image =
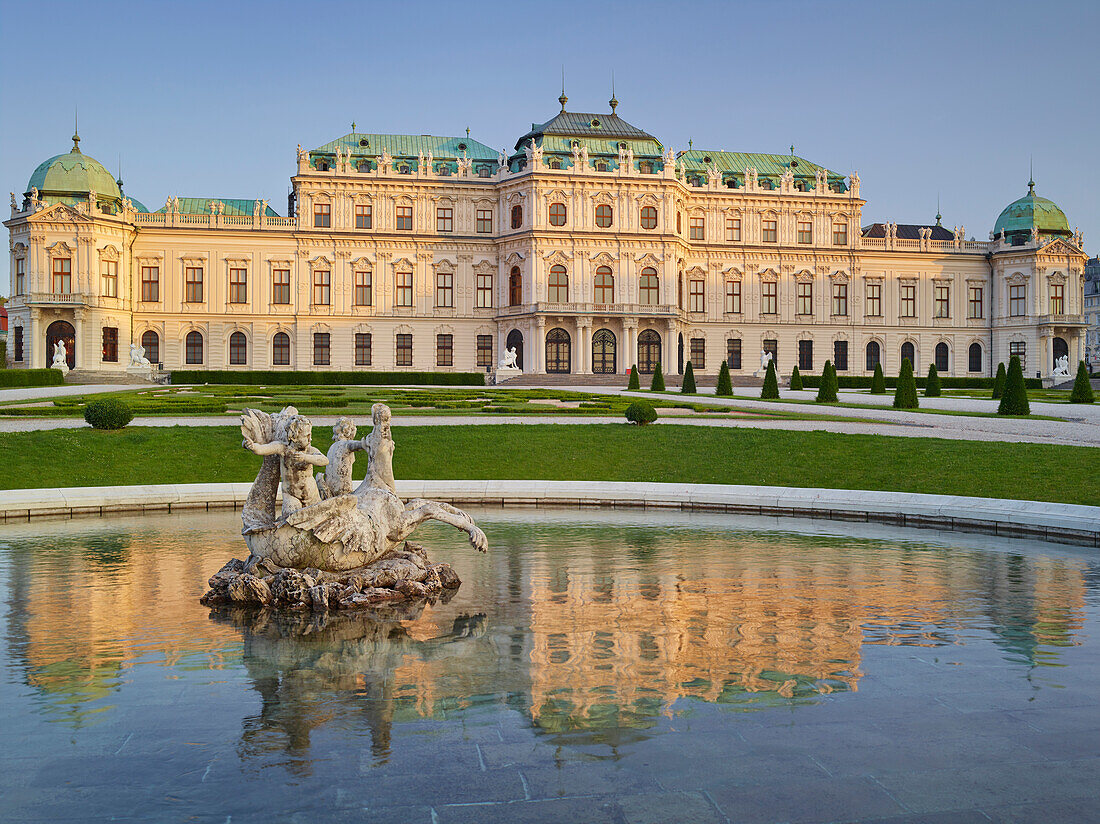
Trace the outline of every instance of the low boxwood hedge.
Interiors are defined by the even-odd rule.
[[[939,376],[940,388],[971,389],[991,389],[994,384],[994,378],[980,377],[951,377]],[[852,388],[871,388],[872,376],[843,376],[837,375],[837,384],[839,389]],[[819,388],[821,376],[802,374],[801,379],[805,388]],[[1025,379],[1025,385],[1029,388],[1042,388],[1042,381],[1038,379]],[[885,386],[892,389],[896,388],[897,378],[888,376],[885,379]],[[926,384],[926,378],[916,377],[916,383],[919,388],[923,388]]]
[[[172,370],[170,381],[174,384],[220,384],[241,385],[252,384],[275,385],[409,385],[484,386],[484,373],[387,372],[363,371],[221,371],[199,370]]]
[[[63,385],[65,380],[59,369],[0,369],[0,387],[29,387]]]

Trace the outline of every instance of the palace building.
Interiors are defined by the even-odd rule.
[[[49,367],[55,341],[65,341],[70,369],[125,370],[131,341],[165,369],[485,371],[513,346],[526,373],[581,375],[682,370],[689,359],[697,372],[714,374],[725,359],[735,377],[759,371],[762,351],[770,350],[780,371],[820,372],[827,358],[841,375],[870,375],[877,363],[894,375],[906,357],[920,374],[933,362],[943,376],[986,376],[1018,354],[1028,376],[1050,377],[1057,358],[1067,354],[1071,365],[1084,357],[1083,240],[1054,203],[1029,190],[1001,213],[985,241],[966,240],[963,228],[864,221],[858,173],[845,176],[797,156],[691,148],[677,153],[616,114],[617,100],[603,114],[568,112],[563,92],[560,113],[530,128],[508,156],[469,138],[351,133],[310,151],[299,149],[285,218],[262,200],[171,196],[154,212],[123,192],[123,184],[78,146],[37,166],[21,198],[12,194],[9,358],[15,367]]]

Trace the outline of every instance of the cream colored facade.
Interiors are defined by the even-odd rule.
[[[701,153],[664,153],[659,164],[637,162],[621,142],[618,161],[602,165],[574,142],[572,167],[560,169],[531,141],[510,158],[478,163],[460,155],[438,167],[431,156],[402,161],[384,153],[379,162],[360,164],[338,149],[333,163],[300,149],[293,183],[296,217],[276,217],[258,200],[251,214],[230,214],[216,202],[204,213],[186,213],[170,198],[165,210],[151,214],[124,197],[113,215],[96,192],[54,200],[29,191],[8,220],[12,273],[8,353],[15,366],[48,367],[47,334],[55,320],[72,324],[76,369],[125,370],[129,343],[158,341],[152,359],[168,369],[220,369],[484,371],[517,341],[525,372],[624,373],[633,363],[674,373],[691,359],[697,372],[713,374],[727,358],[736,377],[760,371],[761,349],[774,347],[779,372],[819,372],[828,358],[843,376],[870,374],[875,344],[885,374],[896,374],[910,345],[918,374],[938,359],[941,375],[988,376],[1013,353],[1023,355],[1025,375],[1048,377],[1060,351],[1074,364],[1085,356],[1081,235],[1052,237],[1033,232],[1030,241],[1012,246],[1003,234],[988,241],[964,241],[962,232],[920,227],[916,238],[901,237],[896,224],[880,224],[882,237],[865,236],[858,174],[843,179],[820,168],[808,182],[788,170],[764,187],[755,168],[745,167],[735,189],[711,164],[695,175],[688,161]],[[289,295],[278,295],[276,280],[289,277]],[[141,283],[156,271],[156,295]]]

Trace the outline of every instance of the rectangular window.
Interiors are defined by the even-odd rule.
[[[25,258],[17,258],[16,263],[15,294],[17,295],[21,295],[25,294]]]
[[[798,343],[798,364],[800,371],[809,372],[813,369],[813,340],[800,340]]]
[[[689,220],[689,238],[692,240],[705,240],[705,234],[704,217],[700,216],[692,216]]]
[[[906,317],[911,318],[916,317],[916,284],[901,284],[901,298],[900,313],[901,317]]]
[[[1009,347],[1009,353],[1010,357],[1015,356],[1019,359],[1022,370],[1026,375],[1026,343],[1022,342],[1010,342]]]
[[[493,305],[493,276],[489,273],[480,273],[476,275],[476,283],[475,308],[491,308]]]
[[[437,232],[453,232],[453,209],[449,207],[437,207]]]
[[[355,333],[355,365],[360,366],[370,366],[372,362],[372,337],[371,333]]]
[[[117,327],[103,327],[102,332],[102,360],[105,362],[118,362],[118,331]]]
[[[141,270],[141,300],[144,302],[159,302],[159,267],[151,266],[143,266]]]
[[[436,366],[449,367],[453,365],[453,335],[449,334],[437,334],[437,341]]]
[[[690,360],[695,371],[701,371],[705,369],[705,338],[692,338],[690,341]]]
[[[1026,285],[1021,284],[1019,285],[1010,285],[1009,290],[1010,316],[1019,317],[1026,315]]]
[[[401,231],[412,231],[413,227],[413,210],[412,206],[396,206],[396,230]]]
[[[118,298],[118,265],[117,261],[103,261],[102,278],[102,293],[104,297]]]
[[[731,242],[741,242],[741,219],[730,217],[726,219],[726,241]]]
[[[436,275],[436,306],[447,308],[453,307],[453,273],[449,272],[438,272]]]
[[[936,318],[950,318],[950,289],[949,285],[940,285],[934,285],[934,309]]]
[[[291,302],[290,269],[274,269],[273,274],[272,303],[276,304],[287,305]]]
[[[882,292],[882,283],[868,283],[866,289],[866,315],[872,317],[878,317],[882,316],[882,302],[881,298]]]
[[[778,284],[774,281],[766,281],[761,283],[761,314],[777,314],[778,300]]]
[[[1051,284],[1050,307],[1050,314],[1059,315],[1064,314],[1065,303],[1064,296],[1064,284]]]
[[[325,332],[323,333],[314,333],[313,338],[313,365],[329,365],[330,361],[330,333]]]
[[[327,270],[314,270],[313,305],[330,305],[331,301],[331,273]]]
[[[842,246],[847,245],[848,231],[847,223],[833,223],[833,244],[835,245]]]
[[[705,305],[704,282],[703,280],[694,279],[689,281],[689,310],[693,312],[701,312],[705,311]]]
[[[358,229],[368,229],[372,228],[372,206],[369,204],[360,204],[355,206],[355,227]]]
[[[399,307],[411,307],[413,304],[413,277],[412,272],[396,272],[396,284],[395,305]]]
[[[797,284],[797,315],[813,315],[812,282],[801,282]]]
[[[331,204],[325,203],[314,203],[314,227],[319,228],[329,228],[331,225]]]
[[[359,306],[372,306],[372,272],[364,270],[362,271],[356,271],[354,277],[354,305]]]
[[[477,335],[476,340],[476,349],[477,365],[479,368],[490,367],[493,365],[493,335]]]
[[[476,213],[476,231],[479,233],[492,233],[493,214],[492,210],[478,209]]]
[[[983,287],[970,286],[968,290],[968,317],[972,319],[982,319],[984,314],[983,303]]]
[[[762,241],[768,243],[777,243],[777,219],[764,219],[762,222]]]
[[[733,280],[726,281],[725,304],[725,312],[738,314],[742,312],[741,297],[741,281]]]
[[[398,366],[413,366],[413,349],[412,334],[401,333],[396,335],[396,355],[395,364]]]
[[[727,339],[727,361],[729,369],[742,369],[742,354],[741,339]]]
[[[247,302],[247,270],[242,268],[234,268],[230,270],[229,289],[229,303],[242,304]]]
[[[833,362],[834,368],[838,371],[848,371],[848,341],[844,340],[836,340],[834,344]]]
[[[848,292],[846,283],[833,283],[832,308],[832,316],[847,316],[848,312]]]
[[[812,222],[807,219],[799,219],[797,222],[797,242],[800,244],[811,244],[813,240]]]
[[[203,302],[203,269],[200,267],[185,267],[185,294],[184,301],[188,303],[199,303]]]
[[[71,293],[71,258],[53,258],[53,270],[52,291],[56,294],[67,294]]]
[[[778,362],[777,358],[778,342],[774,339],[765,339],[762,343],[762,349],[766,352],[770,353],[772,357],[772,364],[778,371]]]
[[[14,334],[13,357],[16,362],[22,362],[24,359],[24,348],[23,327],[19,326],[14,328]]]

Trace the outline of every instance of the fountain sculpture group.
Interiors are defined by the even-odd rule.
[[[372,409],[373,431],[366,437],[357,441],[355,423],[343,417],[333,429],[333,443],[326,456],[311,445],[311,422],[291,406],[274,415],[247,408],[241,418],[243,446],[264,459],[243,508],[243,534],[251,555],[244,561],[233,559],[211,578],[203,603],[251,605],[316,610],[368,607],[434,597],[461,584],[458,574],[446,563],[431,564],[423,548],[406,540],[418,526],[429,519],[444,522],[466,532],[474,549],[485,552],[488,540],[467,513],[445,503],[413,498],[405,504],[397,495],[392,472],[393,445],[389,407],[376,403]],[[365,479],[353,489],[352,470],[357,451],[367,452],[368,467]],[[323,474],[314,475],[314,467],[324,468]],[[276,506],[281,487],[281,508]]]

